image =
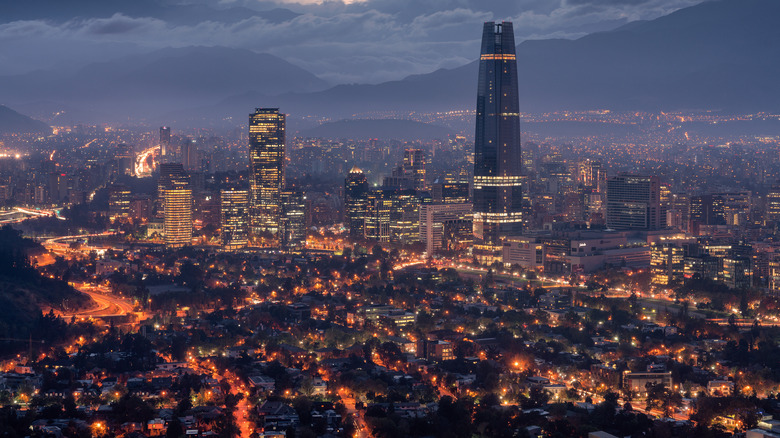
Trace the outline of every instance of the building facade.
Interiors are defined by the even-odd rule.
[[[666,214],[661,207],[660,196],[660,184],[658,178],[653,176],[645,176],[621,174],[607,181],[607,194],[606,223],[607,227],[616,230],[657,230],[665,227],[666,221]]]
[[[517,70],[513,26],[511,22],[485,22],[483,30],[477,96],[475,142],[473,196],[474,218],[473,222],[475,255],[483,261],[497,260],[500,249],[500,235],[518,235],[522,230],[522,195],[521,172],[522,167]]]
[[[367,180],[365,175],[358,167],[353,167],[348,174],[345,181],[345,209],[346,225],[349,229],[350,238],[364,238],[364,224],[367,206],[369,189]]]
[[[180,179],[172,182],[170,186],[163,190],[163,195],[165,208],[164,221],[164,239],[166,246],[173,247],[182,247],[191,244],[193,233],[192,191],[187,180]]]
[[[472,230],[473,208],[471,203],[449,203],[445,204],[424,204],[420,205],[419,222],[419,240],[423,242],[428,256],[443,250],[452,250],[461,249],[467,244],[472,242],[473,235]]]
[[[287,252],[299,252],[305,247],[306,237],[306,197],[302,191],[295,189],[286,189],[281,191],[281,207],[282,211],[280,223],[280,243],[283,250]]]
[[[249,115],[249,134],[250,176],[251,230],[254,235],[265,233],[277,236],[280,230],[281,208],[280,192],[284,188],[285,178],[285,162],[286,120],[285,115],[279,112],[278,108],[257,108],[255,113]]]
[[[225,249],[237,249],[247,246],[249,234],[249,193],[247,190],[229,189],[220,191],[220,208],[221,234],[222,244]]]

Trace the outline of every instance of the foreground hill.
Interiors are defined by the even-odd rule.
[[[0,304],[0,339],[0,355],[14,352],[26,345],[25,341],[15,342],[9,340],[18,339],[25,340],[31,337],[40,342],[51,343],[60,340],[65,334],[63,327],[64,322],[51,315],[43,316],[41,308],[60,308],[66,301],[70,307],[86,307],[91,299],[75,290],[62,280],[50,279],[39,274],[30,264],[28,256],[42,251],[39,245],[31,240],[22,238],[20,233],[9,226],[5,226],[0,229]]]

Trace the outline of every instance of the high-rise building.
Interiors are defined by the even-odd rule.
[[[114,184],[109,187],[109,212],[112,217],[127,217],[130,211],[131,193],[130,189],[127,186],[119,184]]]
[[[121,175],[132,175],[134,168],[134,153],[131,147],[124,143],[120,143],[117,147],[115,155],[115,158],[117,162],[117,173]]]
[[[158,202],[157,211],[158,217],[164,216],[165,201],[164,200],[164,190],[165,190],[173,186],[174,182],[179,182],[188,180],[181,163],[162,163],[160,166],[160,173],[157,186]]]
[[[230,189],[220,191],[220,205],[221,235],[223,247],[227,249],[236,249],[244,247],[248,244],[249,226],[249,194],[248,190]]]
[[[379,242],[389,242],[391,234],[390,231],[391,213],[393,208],[392,190],[370,190],[367,195],[367,204],[364,222],[364,235],[366,239],[375,240]]]
[[[424,190],[426,187],[426,161],[424,151],[420,149],[407,149],[404,151],[403,164],[404,174],[411,178],[413,182],[415,190]]]
[[[596,192],[600,192],[604,190],[604,184],[606,180],[606,171],[602,166],[601,162],[586,159],[577,163],[577,182],[585,188]]]
[[[684,275],[684,259],[685,253],[683,247],[676,242],[667,242],[654,244],[651,249],[651,265],[652,283],[661,286],[668,286],[683,279]]]
[[[349,229],[350,236],[354,238],[364,238],[364,223],[367,205],[368,185],[365,174],[358,168],[354,166],[347,175],[345,182],[345,208],[346,224]]]
[[[780,183],[776,184],[773,184],[767,194],[766,201],[766,210],[765,219],[768,221],[780,222]]]
[[[280,229],[279,233],[281,248],[287,252],[299,252],[304,248],[306,240],[306,197],[302,191],[295,189],[285,189],[280,192],[281,208]]]
[[[621,174],[607,181],[607,214],[606,221],[607,227],[617,230],[657,230],[666,226],[666,214],[662,210],[660,200],[660,184],[658,178],[654,176],[644,176]]]
[[[171,182],[169,186],[163,190],[163,195],[165,208],[164,219],[164,239],[166,246],[173,247],[181,247],[191,244],[193,231],[192,192],[187,179],[178,179]]]
[[[419,241],[419,209],[421,202],[421,198],[415,190],[401,190],[397,189],[386,191],[392,201],[392,208],[390,214],[390,241],[394,243],[409,244]]]
[[[499,237],[503,235],[516,235],[522,231],[522,198],[521,175],[522,161],[521,152],[517,71],[513,27],[511,22],[496,23],[486,22],[483,30],[477,98],[473,190],[475,254],[485,262],[499,258],[500,242]]]
[[[278,108],[257,108],[255,113],[249,115],[249,134],[251,213],[251,232],[256,235],[267,232],[277,236],[280,230],[281,208],[280,191],[284,188],[285,178],[285,115],[280,113]]]
[[[472,222],[473,218],[472,203],[446,203],[444,204],[421,204],[419,211],[419,238],[425,246],[427,255],[431,255],[442,250],[453,250],[462,249],[465,243],[471,243],[473,239],[473,227]]]
[[[434,203],[464,203],[469,202],[470,198],[469,193],[469,181],[468,174],[458,174],[452,173],[444,176],[444,179],[438,179],[433,183],[431,192]]]
[[[159,141],[160,147],[161,162],[165,162],[166,157],[171,154],[170,148],[171,138],[171,131],[170,127],[162,126],[159,131],[160,139]]]
[[[201,170],[200,155],[201,155],[196,143],[192,140],[187,140],[181,144],[180,150],[181,152],[180,160],[186,172],[195,172]]]
[[[690,229],[696,231],[700,225],[725,225],[726,223],[724,200],[723,196],[716,194],[707,194],[705,195],[698,195],[690,197],[690,220],[691,224]]]
[[[731,288],[741,290],[750,288],[752,284],[752,269],[750,257],[734,256],[729,256],[723,259],[723,266],[722,275],[724,283]]]

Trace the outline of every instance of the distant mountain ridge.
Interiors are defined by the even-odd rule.
[[[774,19],[780,15],[780,2],[773,0],[714,0],[680,10],[654,20],[629,23],[612,31],[595,33],[575,40],[529,40],[517,45],[520,107],[525,112],[602,109],[627,110],[720,110],[728,112],[780,111],[780,29]],[[200,114],[206,117],[232,111],[231,104],[243,109],[258,101],[285,108],[289,113],[318,114],[336,118],[379,111],[444,111],[452,109],[471,109],[475,106],[478,61],[466,65],[374,85],[340,85],[320,92],[269,96],[252,93],[237,94],[210,108],[202,108]]]
[[[8,107],[0,105],[0,135],[17,134],[26,134],[35,133],[47,135],[51,134],[52,130],[49,126],[42,122],[31,118],[19,113]]]
[[[135,117],[146,114],[158,115],[162,112],[220,99],[250,90],[270,95],[294,92],[312,92],[325,89],[329,86],[326,82],[305,70],[273,55],[256,53],[249,50],[220,47],[191,46],[193,47],[163,49],[142,55],[128,56],[115,60],[91,64],[72,74],[51,71],[4,77],[0,78],[0,99],[20,103],[37,101],[58,102],[93,110],[113,112],[121,119],[123,114]]]
[[[611,31],[591,34],[576,40],[552,40],[524,41],[517,46],[520,107],[523,112],[602,109],[655,111],[662,110],[718,110],[730,112],[780,111],[780,26],[775,25],[780,13],[780,0],[711,0],[650,21],[633,22]],[[91,117],[125,120],[132,118],[158,121],[162,117],[197,126],[215,120],[244,121],[254,107],[278,107],[289,114],[326,116],[331,119],[363,117],[379,112],[402,114],[475,108],[478,62],[374,85],[363,84],[330,86],[311,73],[275,57],[244,50],[215,47],[173,49],[92,65],[71,76],[48,72],[0,78],[0,100],[36,116],[41,112],[28,105],[39,100],[74,107],[86,118]]]

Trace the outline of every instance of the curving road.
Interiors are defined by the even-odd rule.
[[[134,306],[130,301],[122,297],[111,294],[107,288],[80,283],[70,283],[74,288],[83,293],[90,296],[97,306],[91,309],[84,311],[70,312],[63,312],[63,316],[67,317],[86,318],[114,317],[130,315],[134,313]]]

